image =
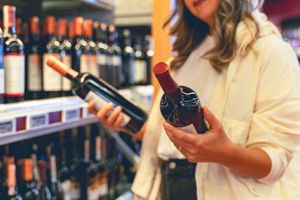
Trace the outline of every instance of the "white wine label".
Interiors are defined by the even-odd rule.
[[[178,127],[182,130],[190,133],[195,133],[196,135],[197,132],[193,124],[190,124],[190,125],[183,127]]]
[[[102,196],[106,196],[108,193],[108,187],[107,183],[103,184],[102,183],[99,187],[98,185],[98,189],[100,197]]]
[[[25,85],[25,64],[24,55],[22,54],[4,54],[3,62],[4,66],[5,86],[5,94],[8,96],[22,96],[24,95]]]
[[[63,78],[62,83],[62,87],[63,91],[70,91],[72,87],[72,84],[70,80],[64,77]],[[70,55],[66,55],[62,57],[62,61],[68,68],[69,70],[71,67],[71,57]]]
[[[96,110],[99,110],[110,103],[114,103],[108,100],[103,96],[99,94],[98,95],[91,91],[86,95],[85,100],[87,102],[93,101],[95,102],[95,106]],[[131,119],[131,117],[124,113],[122,113],[124,117],[124,120],[122,125],[120,126],[124,127]],[[117,106],[116,104],[115,107]]]
[[[78,188],[72,188],[71,186],[70,193],[71,200],[79,200],[80,198],[80,189]]]
[[[62,187],[64,200],[71,200],[71,181],[69,180],[65,180],[65,181],[61,183]]]
[[[46,115],[38,115],[34,116],[31,116],[30,119],[30,129],[43,127],[47,125],[47,120]]]
[[[80,118],[80,109],[73,109],[71,110],[67,110],[65,113],[65,118],[66,116],[65,121],[67,122],[77,120],[81,119]]]
[[[43,87],[44,91],[60,91],[62,86],[62,78],[60,74],[46,64],[47,61],[50,56],[54,56],[59,59],[59,54],[55,53],[47,53],[43,55]]]
[[[97,187],[93,186],[89,186],[87,190],[87,194],[88,198],[87,200],[98,200],[99,198],[99,190],[97,190]]]
[[[142,82],[146,82],[147,76],[147,65],[146,61],[142,60],[137,60],[135,61],[134,70],[134,81],[135,83]]]
[[[90,73],[94,76],[98,78],[99,78],[99,68],[97,64],[97,59],[96,55],[89,55],[89,63]]]
[[[121,56],[115,55],[113,55],[112,58],[112,65],[115,66],[121,66],[122,64]]]
[[[86,72],[90,72],[89,61],[89,56],[87,55],[81,55],[80,58],[80,72],[82,73]]]
[[[104,54],[98,54],[97,57],[97,64],[100,65],[106,65],[106,61],[107,63],[106,59],[106,55]]]
[[[13,132],[13,121],[2,121],[4,122],[0,122],[0,134],[10,133]]]
[[[38,54],[30,54],[28,57],[28,72],[27,76],[28,82],[28,89],[31,91],[41,91],[42,89],[42,76],[41,67],[40,58]]]

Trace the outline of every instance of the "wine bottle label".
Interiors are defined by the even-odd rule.
[[[104,54],[98,54],[97,57],[97,61],[98,65],[106,65],[106,55]]]
[[[142,60],[136,60],[134,66],[134,81],[135,83],[142,82],[146,82],[147,76],[147,65],[146,61]]]
[[[106,58],[106,63],[109,67],[110,66],[113,64],[113,56],[109,55],[107,55]]]
[[[25,82],[25,64],[24,55],[22,54],[15,54],[9,53],[11,54],[4,54],[3,62],[4,66],[5,86],[5,95],[8,96],[24,96]]]
[[[89,55],[81,55],[80,58],[80,72],[82,73],[86,72],[90,72],[89,63]]]
[[[97,64],[97,56],[95,55],[89,55],[89,63],[90,67],[89,65],[90,72],[91,74],[98,78],[100,74],[99,73],[99,68]]]
[[[63,91],[70,91],[72,87],[72,84],[70,80],[64,77],[63,78],[62,83],[62,87]],[[69,70],[71,67],[71,57],[70,55],[66,55],[62,57],[62,61],[68,68]]]
[[[101,160],[101,150],[102,138],[99,136],[96,137],[95,146],[95,156],[96,160],[99,160],[97,161]]]
[[[79,200],[80,198],[80,185],[77,180],[76,177],[72,176],[71,177],[71,183],[70,192],[71,200]]]
[[[64,200],[71,200],[71,195],[72,197],[71,190],[71,182],[70,180],[66,180],[61,183],[61,184],[63,192]]]
[[[88,200],[98,200],[99,198],[98,182],[96,175],[95,177],[91,177],[89,180],[89,185],[87,189],[87,192]]]
[[[100,176],[99,184],[98,189],[99,195],[100,197],[105,196],[108,194],[108,186],[107,173],[101,173]]]
[[[57,58],[59,58],[59,54],[55,53],[47,53],[43,55],[43,87],[44,91],[60,91],[62,87],[62,78],[60,74],[46,64],[47,61],[50,56],[54,56]]]
[[[122,64],[121,56],[115,55],[113,55],[112,58],[112,65],[115,66],[121,66]]]
[[[28,57],[28,72],[27,76],[28,82],[28,89],[31,91],[41,91],[42,89],[42,75],[40,62],[40,58],[38,54],[30,54]]]
[[[4,94],[4,81],[5,83],[4,78],[4,74],[3,59],[3,46],[4,45],[0,44],[0,94]]]
[[[56,157],[53,155],[51,155],[50,160],[50,168],[51,178],[51,182],[53,183],[57,182],[57,176],[56,161]]]
[[[181,130],[191,133],[193,133],[197,134],[197,132],[193,124],[191,124],[189,125],[184,127],[180,127]]]
[[[98,95],[91,91],[86,95],[85,100],[87,102],[93,101],[95,102],[95,106],[96,110],[99,110],[110,103],[114,103],[109,101],[108,102],[107,98],[106,98],[100,94],[98,94]],[[124,127],[131,119],[131,117],[124,113],[123,112],[124,119],[123,124],[120,126]],[[117,106],[116,104],[115,107]]]

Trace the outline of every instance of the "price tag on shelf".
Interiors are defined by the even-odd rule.
[[[80,109],[78,108],[74,109],[70,109],[65,111],[65,116],[64,121],[66,122],[80,120]]]
[[[21,117],[17,117],[16,120],[16,129],[17,133],[19,131],[23,131],[27,130],[27,122],[26,124],[27,120],[27,117],[25,116],[19,116]]]
[[[45,127],[47,126],[48,119],[47,121],[47,115],[45,114],[39,114],[41,115],[36,115],[30,116],[30,118],[29,125],[30,129],[35,129]]]
[[[62,111],[53,111],[55,112],[51,112],[48,114],[48,118],[49,124],[61,123],[62,121]]]
[[[14,120],[4,120],[6,121],[1,121],[0,124],[0,134],[5,134],[14,132],[15,128]]]

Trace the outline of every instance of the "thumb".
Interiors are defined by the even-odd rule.
[[[205,106],[203,108],[204,116],[209,125],[210,129],[214,130],[218,130],[222,129],[222,124],[220,122],[210,110]]]

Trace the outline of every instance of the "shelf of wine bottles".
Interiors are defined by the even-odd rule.
[[[14,143],[0,147],[0,194],[1,200],[15,199],[46,200],[93,200],[116,199],[123,194],[126,196],[130,195],[130,184],[132,180],[134,169],[133,165],[128,165],[126,158],[118,146],[116,140],[107,133],[106,130],[94,124],[86,126],[83,126],[58,132],[54,134]]]
[[[18,102],[26,100],[51,98],[71,95],[72,85],[66,78],[63,78],[52,69],[47,66],[46,62],[49,56],[54,56],[60,59],[68,66],[80,72],[88,72],[95,76],[104,80],[117,89],[129,88],[138,85],[151,85],[151,64],[150,60],[153,55],[151,36],[147,35],[143,38],[139,37],[134,39],[129,29],[124,29],[120,34],[114,24],[106,24],[102,22],[80,17],[67,20],[62,18],[58,19],[53,16],[47,16],[42,19],[37,16],[31,16],[29,20],[23,20],[20,18],[16,18],[16,7],[12,6],[3,6],[3,18],[0,20],[3,21],[3,27],[0,22],[1,31],[0,32],[0,103],[9,103]]]

